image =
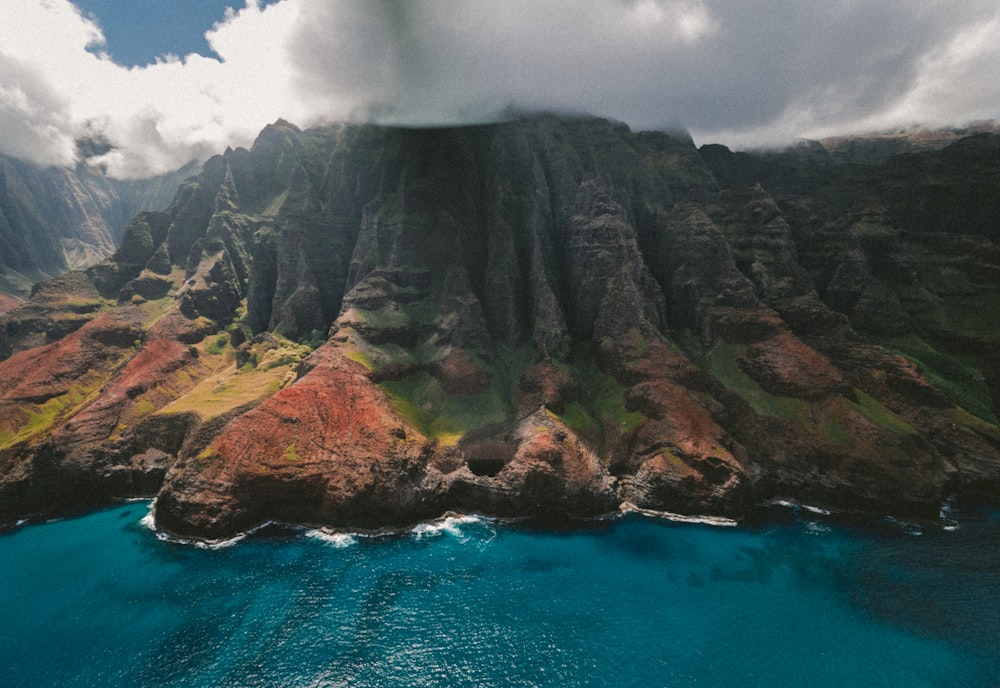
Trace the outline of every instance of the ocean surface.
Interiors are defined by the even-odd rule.
[[[28,526],[0,536],[0,680],[3,687],[222,686],[629,686],[1000,687],[1000,512],[972,510],[959,513],[957,530],[892,523],[863,528],[836,525],[805,509],[791,510],[781,522],[750,528],[678,523],[633,515],[556,531],[471,517],[454,517],[391,536],[368,537],[314,532],[257,535],[215,550],[162,540],[147,526],[148,503],[135,502],[76,518]]]

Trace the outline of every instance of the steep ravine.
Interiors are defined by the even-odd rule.
[[[932,518],[949,495],[996,500],[1000,486],[1000,432],[997,417],[1000,256],[996,230],[977,210],[945,209],[947,193],[931,196],[947,227],[914,226],[904,189],[926,206],[927,185],[952,183],[941,169],[994,144],[993,137],[870,164],[807,160],[792,150],[782,166],[662,134],[637,133],[605,120],[540,116],[482,127],[424,130],[347,126],[302,131],[283,121],[267,127],[250,150],[227,150],[182,187],[167,211],[136,216],[112,260],[41,285],[30,301],[0,322],[0,522],[140,494],[157,495],[156,522],[176,535],[222,538],[269,520],[357,527],[401,525],[456,509],[505,515],[606,513],[624,502],[655,510],[742,516],[770,498],[792,498],[838,510]]]

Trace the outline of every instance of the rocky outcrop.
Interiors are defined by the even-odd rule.
[[[954,210],[971,224],[913,225],[897,189],[953,182],[925,176],[967,158],[981,167],[993,138],[860,165],[815,145],[781,154],[738,154],[597,119],[538,116],[489,126],[425,131],[348,126],[302,131],[282,120],[266,128],[251,149],[226,151],[181,188],[168,210],[134,217],[117,254],[100,265],[44,284],[0,321],[0,417],[0,520],[133,494],[157,494],[157,524],[186,537],[223,538],[270,520],[362,528],[402,525],[455,509],[503,515],[602,514],[625,502],[644,509],[740,516],[769,498],[796,498],[836,509],[933,517],[943,497],[963,495],[996,499],[1000,482],[998,325],[989,317],[1000,300],[1000,249],[979,211]]]

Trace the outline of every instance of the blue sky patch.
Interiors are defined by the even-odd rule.
[[[74,0],[75,4],[85,15],[96,19],[106,37],[106,45],[99,49],[109,54],[116,63],[127,67],[148,65],[169,53],[182,57],[192,53],[219,59],[206,42],[204,34],[224,18],[226,6],[243,9],[246,0]],[[274,4],[277,0],[268,0],[260,5]]]

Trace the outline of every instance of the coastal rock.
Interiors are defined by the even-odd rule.
[[[307,364],[309,369],[293,386],[283,389],[259,406],[232,420],[215,440],[196,454],[182,457],[167,480],[157,504],[157,522],[167,529],[210,537],[226,536],[268,519],[310,523],[333,523],[363,527],[376,527],[392,523],[403,524],[433,515],[437,509],[427,507],[417,488],[424,471],[425,439],[404,427],[392,412],[387,396],[369,381],[364,367],[345,358],[340,350],[328,344],[314,352]]]

